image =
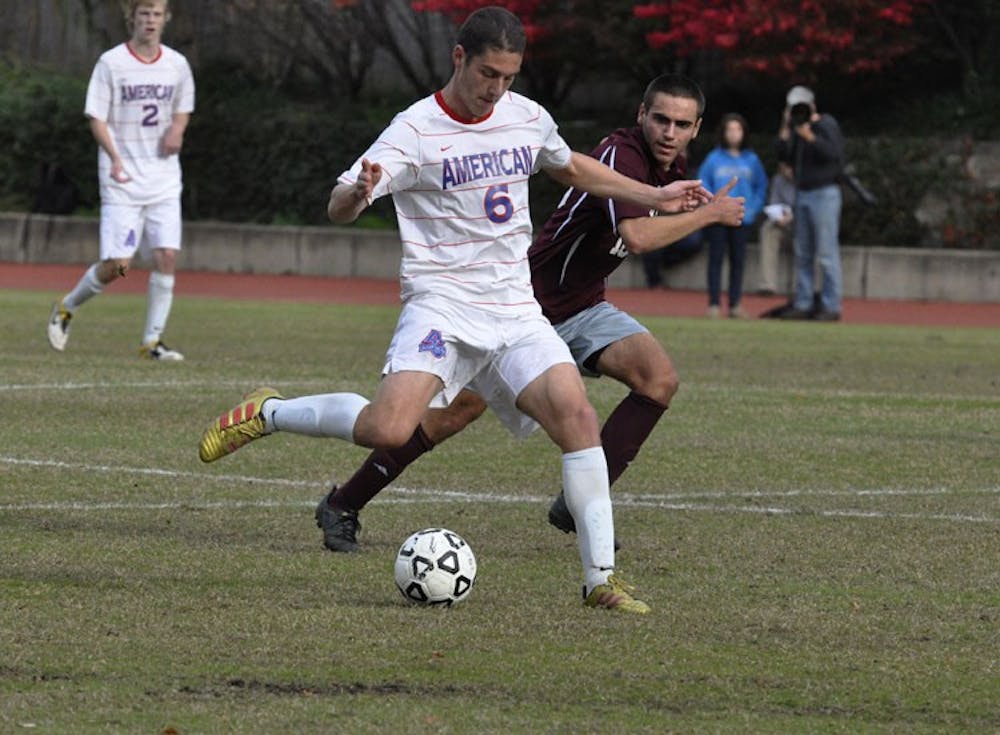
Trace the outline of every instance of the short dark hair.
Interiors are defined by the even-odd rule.
[[[705,111],[706,101],[704,94],[698,84],[688,77],[677,74],[664,74],[651,81],[644,92],[643,99],[643,104],[647,109],[652,105],[656,94],[664,94],[676,97],[692,99],[696,101],[698,117],[702,117]]]
[[[458,31],[456,43],[461,46],[469,57],[479,56],[488,49],[523,54],[526,47],[526,35],[522,24],[518,17],[504,8],[497,6],[488,6],[477,10],[468,16]]]
[[[739,147],[740,150],[747,148],[749,144],[748,138],[749,134],[748,125],[746,119],[740,113],[728,113],[721,118],[718,131],[718,141],[721,148],[728,148],[725,133],[730,122],[737,122],[741,127],[743,134]]]

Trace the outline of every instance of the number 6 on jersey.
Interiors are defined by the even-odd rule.
[[[484,197],[484,208],[488,219],[495,223],[503,223],[509,220],[513,216],[514,210],[514,205],[508,193],[508,184],[490,186],[487,190]]]

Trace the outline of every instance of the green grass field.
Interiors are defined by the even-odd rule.
[[[349,390],[372,394],[397,309],[299,305],[184,298],[177,300],[169,337],[190,359],[175,365],[147,364],[136,357],[145,299],[109,294],[79,313],[67,353],[50,352],[43,333],[52,294],[7,291],[0,301],[0,732],[176,733],[817,732],[1000,732],[1000,331],[655,319],[646,320],[674,358],[683,382],[675,403],[615,491],[620,568],[655,610],[639,620],[581,608],[575,542],[544,522],[548,499],[559,487],[559,454],[543,436],[514,441],[490,415],[416,464],[363,513],[365,554],[345,557],[324,552],[311,512],[329,481],[347,478],[366,452],[337,441],[277,435],[208,467],[198,462],[196,444],[203,426],[252,386],[271,383],[288,394]],[[393,586],[392,564],[397,547],[411,532],[431,525],[449,526],[467,538],[479,558],[479,580],[468,601],[451,610],[409,608]],[[603,417],[625,393],[620,385],[603,380],[586,383]]]

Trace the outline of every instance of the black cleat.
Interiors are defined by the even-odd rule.
[[[331,551],[349,553],[355,553],[361,550],[357,542],[357,534],[361,528],[357,511],[342,509],[330,505],[328,500],[337,489],[336,485],[319,503],[316,509],[315,516],[317,526],[323,530],[324,538],[324,546]]]
[[[564,494],[562,490],[551,504],[548,513],[548,521],[551,525],[565,533],[576,533],[576,528],[575,521],[567,506]],[[615,551],[620,550],[621,546],[617,538],[614,539],[614,547]]]
[[[566,533],[576,533],[575,521],[567,506],[565,499],[564,492],[561,491],[551,504],[548,513],[548,522],[556,528]]]

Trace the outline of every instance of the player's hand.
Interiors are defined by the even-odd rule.
[[[176,129],[171,125],[166,131],[161,141],[161,154],[166,157],[180,153],[183,143],[183,132]]]
[[[731,197],[730,193],[739,180],[735,176],[711,198],[711,206],[715,209],[718,223],[725,226],[736,227],[742,225],[745,215],[745,197]]]
[[[810,120],[796,127],[795,128],[796,134],[804,140],[810,143],[814,142],[816,140],[816,136],[812,129]]]
[[[125,172],[123,162],[117,158],[112,160],[111,164],[110,173],[111,178],[118,183],[124,184],[131,181],[131,177]]]
[[[363,200],[370,204],[373,198],[373,193],[382,176],[382,169],[380,164],[371,162],[365,157],[362,161],[362,169],[355,183],[355,195],[359,200]]]
[[[680,180],[663,187],[658,187],[656,209],[665,213],[676,213],[690,211],[710,201],[711,195],[703,187],[700,180]]]
[[[694,209],[710,202],[712,198],[712,194],[699,183],[698,186],[687,193],[693,205],[690,209]]]

